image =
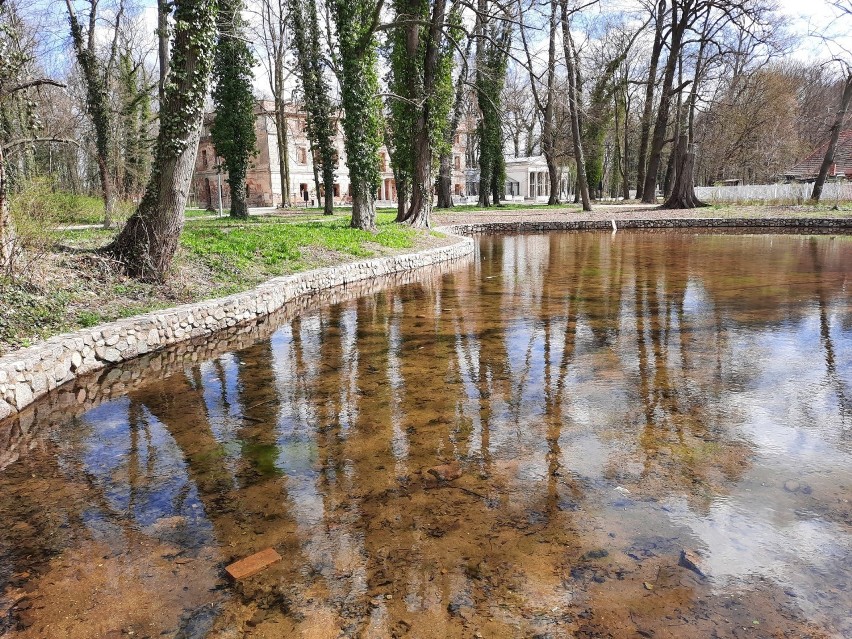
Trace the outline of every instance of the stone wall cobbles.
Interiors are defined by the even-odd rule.
[[[417,252],[371,259],[275,278],[251,290],[223,298],[179,306],[53,337],[37,345],[12,352],[0,358],[0,420],[18,412],[46,394],[76,378],[181,342],[210,335],[222,330],[250,323],[282,308],[289,302],[317,292],[397,273],[413,271],[428,266],[461,258],[473,254],[474,243],[471,237],[456,237],[457,242]]]
[[[617,229],[682,229],[686,228],[705,229],[761,229],[781,232],[788,230],[795,232],[811,231],[826,232],[840,232],[852,230],[852,218],[670,218],[668,219],[635,219],[619,220],[615,222]],[[502,222],[467,224],[461,224],[445,227],[447,231],[463,235],[470,235],[496,233],[533,232],[584,230],[613,230],[613,220],[603,217],[597,220],[566,220]]]

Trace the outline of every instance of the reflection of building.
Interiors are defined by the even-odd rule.
[[[829,141],[825,141],[822,145],[813,150],[810,154],[797,164],[784,172],[783,176],[787,181],[806,182],[812,182],[816,180],[828,148]],[[834,158],[834,162],[826,176],[830,179],[843,175],[849,180],[852,175],[852,129],[840,132]]]
[[[277,143],[278,134],[274,114],[275,104],[267,99],[257,102],[256,111],[257,154],[247,175],[247,198],[249,206],[278,206],[283,202]],[[288,132],[289,192],[293,203],[318,204],[313,158],[307,134],[305,113],[292,103],[286,103],[285,107]],[[218,168],[220,161],[216,156],[210,135],[213,114],[206,114],[200,142],[193,181],[195,200],[199,207],[218,208]],[[335,144],[340,162],[335,170],[334,204],[351,203],[351,191],[344,147],[342,129],[338,125]],[[462,197],[467,190],[466,151],[468,134],[463,131],[456,135],[453,146],[453,194]],[[396,185],[387,148],[382,145],[379,155],[381,183],[376,195],[379,203],[387,205],[396,201]],[[222,203],[225,208],[230,207],[230,194],[224,174],[221,179],[222,189]]]

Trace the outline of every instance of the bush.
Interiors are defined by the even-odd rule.
[[[18,225],[26,224],[27,220],[50,226],[69,224],[99,224],[103,223],[104,207],[102,199],[95,197],[53,190],[50,180],[43,178],[38,178],[28,182],[26,187],[21,191],[10,196],[10,203],[13,217]],[[133,210],[133,204],[122,202],[116,202],[115,222],[123,222]]]

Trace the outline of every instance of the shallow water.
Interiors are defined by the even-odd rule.
[[[852,314],[848,288],[852,264],[852,237],[621,232],[481,237],[477,258],[409,284],[313,308],[209,349],[152,356],[81,383],[0,429],[0,636],[23,637],[839,637],[852,636]],[[233,583],[223,566],[271,546],[284,560],[245,581]],[[439,482],[428,469],[458,461],[461,478]],[[92,402],[93,386],[109,384],[112,393]],[[686,549],[704,575],[680,564]]]

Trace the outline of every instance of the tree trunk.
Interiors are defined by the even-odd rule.
[[[334,215],[334,186],[335,174],[334,176],[335,167],[329,162],[324,161],[322,165],[323,183],[323,187],[324,191],[323,198],[324,209],[323,214],[329,216]]]
[[[201,127],[201,116],[186,141],[186,147],[177,157],[171,157],[160,163],[146,189],[145,195],[137,210],[111,245],[107,249],[117,260],[125,264],[128,274],[139,279],[158,281],[164,280],[176,251],[184,222],[184,214],[194,168]],[[235,198],[232,192],[232,203]]]
[[[70,0],[66,0],[66,4],[74,50],[86,90],[86,110],[91,120],[95,133],[96,160],[105,210],[103,224],[103,228],[110,228],[113,222],[114,196],[113,181],[110,163],[110,153],[112,149],[112,139],[108,94],[109,70],[97,59],[94,48],[94,37],[96,4],[92,4],[90,8],[88,40],[85,40],[83,31]],[[115,29],[117,34],[123,9],[123,4],[116,17]],[[113,53],[116,47],[113,41]]]
[[[637,199],[642,200],[644,191],[645,175],[647,160],[647,152],[650,134],[653,111],[653,98],[659,61],[663,46],[662,25],[666,4],[665,0],[660,0],[657,10],[655,32],[655,36],[650,63],[645,95],[645,100],[640,127],[640,141],[637,160]]]
[[[175,0],[175,33],[170,72],[173,81],[166,84],[165,98],[160,111],[160,127],[157,141],[154,167],[141,203],[115,240],[103,250],[123,265],[129,274],[137,278],[162,281],[166,276],[177,248],[184,222],[184,214],[193,174],[202,125],[205,90],[209,83],[216,31],[215,0]]]
[[[357,188],[353,188],[352,217],[350,227],[374,232],[376,229],[375,220],[376,216],[374,195],[371,188],[368,184],[362,183]]]
[[[100,180],[102,188],[102,196],[104,203],[104,213],[103,228],[108,229],[114,224],[115,194],[112,181],[106,159],[103,154],[98,153],[97,161]]]
[[[158,18],[157,36],[158,38],[158,55],[159,67],[158,90],[159,104],[161,109],[165,99],[165,92],[166,80],[169,69],[170,40],[168,32],[168,18],[170,11],[170,0],[157,0]]]
[[[16,236],[13,222],[9,206],[8,199],[4,157],[2,145],[0,145],[0,272],[7,274],[11,272],[13,262]]]
[[[567,7],[567,0],[561,0],[563,40],[564,45],[568,79],[568,106],[571,123],[574,153],[577,170],[578,196],[581,200],[583,211],[591,211],[588,184],[580,130],[579,113],[580,108],[578,100],[574,51],[571,38]]]
[[[292,206],[290,195],[290,182],[288,148],[288,139],[289,135],[286,115],[284,112],[284,107],[283,100],[276,100],[276,112],[277,144],[279,163],[279,167],[282,195],[282,206],[287,207]]]
[[[453,207],[452,194],[452,151],[446,151],[441,154],[440,161],[439,175],[437,183],[437,208],[441,209]]]
[[[231,200],[230,217],[240,219],[248,219],[249,215],[246,198],[246,179],[245,174],[234,175],[233,173],[229,173],[228,182],[231,194]]]
[[[839,110],[836,115],[835,120],[832,126],[830,140],[818,175],[813,188],[811,199],[815,202],[819,202],[822,194],[823,187],[829,171],[834,163],[835,154],[841,129],[852,98],[852,73],[850,73],[846,79]]]
[[[709,206],[697,198],[694,189],[694,173],[695,155],[688,142],[688,134],[684,133],[679,138],[677,151],[672,154],[676,156],[677,170],[671,194],[660,209],[689,209]]]
[[[452,195],[453,145],[458,128],[464,103],[467,74],[466,64],[461,71],[456,81],[452,115],[450,124],[445,135],[445,148],[440,157],[440,165],[437,191],[438,195],[437,209],[454,207]],[[464,54],[464,61],[469,60],[474,38],[468,37]]]
[[[675,168],[676,157],[679,151],[673,146],[673,147],[668,157],[665,176],[663,183],[663,192],[665,198],[669,198],[672,192],[676,166]]]
[[[483,175],[485,171],[485,168],[482,162],[480,162],[480,179],[479,186],[478,205],[486,208],[491,206],[491,201],[490,197],[491,189],[491,178],[490,169],[487,175]]]
[[[661,89],[661,97],[652,140],[647,172],[644,185],[642,203],[655,203],[657,180],[666,133],[669,115],[674,77],[681,49],[683,35],[687,25],[689,16],[684,12],[678,21],[676,7],[672,6],[672,35],[663,83]]]
[[[408,207],[408,193],[406,183],[406,181],[401,179],[396,179],[397,191],[397,215],[394,221],[400,223],[405,221]]]
[[[423,64],[422,105],[418,110],[414,131],[414,158],[411,200],[405,221],[415,227],[426,228],[430,226],[430,216],[433,203],[433,191],[434,179],[432,171],[433,154],[432,149],[433,110],[436,90],[436,84],[442,44],[442,30],[445,19],[446,0],[436,0],[431,17]]]
[[[542,150],[547,164],[550,186],[548,205],[555,205],[559,203],[558,180],[558,172],[556,162],[556,137],[554,127],[554,94],[556,59],[556,34],[558,21],[557,6],[557,0],[551,0],[551,10],[549,30],[548,69],[548,76],[546,94],[543,116],[542,139]]]

